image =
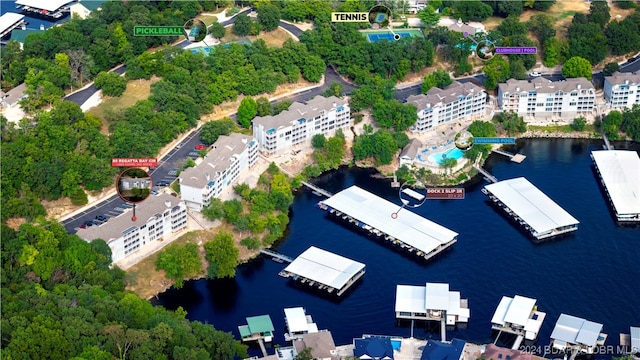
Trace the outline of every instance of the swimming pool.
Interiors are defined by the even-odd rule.
[[[390,341],[392,345],[393,350],[396,351],[400,351],[401,345],[401,340],[399,339],[391,339]]]
[[[430,162],[440,164],[442,164],[443,159],[448,158],[452,158],[456,160],[460,159],[464,154],[464,152],[457,148],[453,148],[446,151],[431,154],[428,158]]]

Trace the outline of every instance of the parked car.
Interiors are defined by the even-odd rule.
[[[164,187],[169,185],[170,183],[168,181],[162,180],[158,182],[157,186],[160,187]]]
[[[198,157],[199,155],[199,153],[195,151],[193,151],[189,153],[188,156],[191,157]]]
[[[538,77],[542,76],[542,74],[538,72],[534,72],[536,71],[532,72],[529,75],[532,77]]]
[[[195,146],[195,150],[202,150],[206,148],[206,145],[202,144],[199,144]]]
[[[94,225],[96,224],[92,221],[85,221],[84,224],[84,226],[89,227],[93,226]]]
[[[109,219],[105,216],[103,215],[99,215],[95,217],[95,219],[103,222],[105,222]]]

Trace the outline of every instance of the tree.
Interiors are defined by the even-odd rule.
[[[94,80],[94,84],[96,88],[101,89],[104,94],[108,96],[118,97],[122,95],[126,88],[127,82],[125,78],[116,73],[112,72],[100,72]]]
[[[436,8],[435,10],[430,4],[423,9],[418,11],[418,16],[425,27],[429,27],[437,25],[440,19],[440,13],[436,12]]]
[[[317,134],[312,137],[312,146],[317,149],[323,148],[325,146],[326,140],[324,134]]]
[[[607,1],[603,0],[596,0],[591,2],[590,9],[589,13],[587,18],[590,23],[594,23],[599,25],[601,29],[604,29],[606,25],[610,19],[610,10]]]
[[[579,56],[589,60],[591,64],[596,64],[605,59],[608,52],[607,38],[604,34],[603,30],[598,24],[592,23],[572,23],[569,27],[567,36],[569,44],[569,50],[570,56]],[[599,2],[600,1],[595,1],[592,3]],[[576,18],[574,15],[574,21]]]
[[[626,132],[630,137],[636,141],[640,140],[640,105],[636,104],[630,109],[627,109],[623,112],[622,117],[622,122],[620,126],[620,129]]]
[[[258,21],[262,27],[263,30],[267,31],[271,31],[275,30],[279,26],[279,22],[281,17],[280,12],[280,7],[273,5],[262,5],[257,8],[257,15]]]
[[[218,22],[214,22],[210,27],[208,30],[210,34],[214,37],[218,39],[220,39],[225,36],[226,31],[225,27],[221,24]]]
[[[219,136],[223,135],[227,135],[236,129],[236,126],[234,121],[228,118],[221,119],[223,120],[210,121],[206,123],[202,126],[200,134],[200,138],[202,142],[208,145],[215,143]]]
[[[429,89],[433,87],[437,87],[442,89],[451,84],[453,81],[447,71],[438,69],[424,77],[422,85],[422,93],[426,94]]]
[[[245,97],[241,102],[238,109],[237,116],[238,121],[240,125],[246,128],[251,128],[251,121],[257,114],[257,104],[255,100],[251,97]]]
[[[554,37],[556,33],[554,27],[555,21],[550,15],[543,13],[533,15],[527,23],[529,30],[533,32],[538,39],[540,44],[544,44],[547,40]]]
[[[583,117],[577,117],[576,119],[575,117],[571,125],[571,128],[576,131],[583,131],[586,125],[586,119]]]
[[[460,1],[452,2],[452,8],[454,12],[454,17],[459,18],[463,21],[477,21],[481,22],[485,20],[490,17],[493,13],[493,9],[488,5],[484,3],[479,0],[470,0],[468,1]]]
[[[490,60],[488,61],[483,70],[486,73],[485,86],[488,90],[492,90],[497,89],[498,83],[504,82],[509,78],[511,74],[510,65],[503,57],[499,56],[495,56]]]
[[[617,71],[619,71],[620,68],[618,63],[614,62],[611,62],[606,64],[603,70],[603,75],[606,76],[610,76]]]
[[[398,131],[405,131],[417,121],[417,109],[413,104],[405,105],[394,99],[395,100],[382,100],[375,103],[372,108],[372,114],[377,124],[382,127],[389,128],[394,128]]]
[[[449,172],[449,174],[456,165],[457,167],[457,160],[453,158],[448,157],[443,159],[440,165],[445,168],[445,170]]]
[[[509,135],[525,132],[526,130],[526,124],[521,116],[518,116],[518,114],[510,111],[511,112],[504,112],[494,115],[493,122],[498,122],[507,133]]]
[[[156,270],[165,270],[166,276],[174,280],[174,287],[179,288],[183,287],[184,280],[192,277],[198,274],[202,269],[202,264],[197,244],[189,243],[182,245],[175,243],[166,247],[159,255],[156,261]]]
[[[271,115],[273,110],[272,107],[271,103],[269,101],[266,97],[260,97],[256,100],[257,106],[257,116],[266,116]]]
[[[328,97],[332,96],[341,97],[343,94],[343,86],[341,83],[337,82],[332,82],[323,93],[323,97]]]
[[[324,61],[318,56],[309,54],[310,55],[305,56],[304,62],[302,65],[302,74],[305,79],[311,82],[315,83],[320,81],[322,77],[326,70],[326,66]]]
[[[627,18],[619,22],[615,21],[610,22],[604,32],[607,39],[607,42],[610,47],[613,54],[617,55],[621,55],[640,49],[640,28],[631,18]]]
[[[206,254],[206,258],[209,263],[207,278],[211,279],[220,278],[233,278],[235,275],[235,269],[237,265],[239,251],[234,244],[233,235],[227,232],[221,231],[217,233],[212,241],[205,243],[204,247]]]
[[[592,77],[592,66],[590,62],[586,59],[580,57],[574,56],[565,62],[562,71],[563,76],[567,78],[571,78],[584,77],[591,81]]]
[[[245,36],[250,33],[252,22],[246,13],[242,13],[235,16],[234,24],[232,28],[232,32],[237,35],[241,36]]]
[[[619,128],[622,123],[623,117],[621,112],[616,110],[612,111],[606,116],[602,120],[602,130],[605,134],[610,140],[617,140],[619,137]]]
[[[552,37],[545,41],[543,46],[544,58],[544,65],[548,67],[553,67],[560,63],[564,62],[564,55],[568,50],[566,44],[563,44],[558,38]]]
[[[515,35],[519,35],[526,34],[528,30],[527,28],[527,24],[520,22],[518,17],[514,15],[509,15],[506,19],[501,22],[497,29],[502,35],[506,37],[510,37]]]

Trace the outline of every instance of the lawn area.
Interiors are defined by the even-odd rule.
[[[561,133],[571,133],[576,131],[572,129],[570,125],[554,125],[544,126],[528,125],[527,128],[530,131],[540,131],[550,133],[560,132]],[[595,128],[593,124],[587,124],[582,132],[593,133],[595,132]]]
[[[209,26],[214,23],[218,22],[218,20],[216,16],[212,15],[206,15],[200,14],[199,16],[198,14],[198,19],[202,20],[207,26]]]
[[[226,28],[226,32],[224,37],[220,41],[224,43],[229,42],[237,42],[242,40],[247,39],[253,42],[259,38],[264,40],[267,46],[281,47],[284,42],[291,37],[287,32],[280,28],[270,32],[262,32],[257,36],[248,36],[244,37],[238,36],[232,33],[232,26]]]
[[[120,97],[104,97],[101,103],[97,106],[89,110],[88,112],[99,117],[102,121],[103,125],[103,131],[108,130],[108,124],[105,117],[106,114],[117,109],[124,109],[132,106],[139,100],[143,100],[148,99],[151,90],[150,86],[161,79],[157,77],[153,77],[149,80],[142,79],[129,81],[125,91]]]

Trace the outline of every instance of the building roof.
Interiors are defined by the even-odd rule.
[[[604,325],[589,321],[584,319],[562,313],[560,316],[552,332],[551,337],[552,339],[557,340],[571,344],[580,344],[590,346],[595,346],[599,335]]]
[[[493,316],[492,321],[493,324],[505,325],[503,324],[508,323],[521,326],[525,326],[529,317],[535,306],[536,301],[537,300],[517,295],[513,298],[503,296]]]
[[[246,317],[248,327],[252,333],[261,333],[270,332],[274,331],[274,327],[271,319],[269,315],[260,315],[258,316]]]
[[[466,32],[471,35],[472,35],[476,34],[476,32],[481,32],[482,30],[469,25],[462,22],[461,19],[457,19],[459,20],[450,24],[446,26],[449,30],[463,33]]]
[[[300,255],[290,264],[285,269],[285,271],[304,277],[339,290],[355,275],[365,268],[364,264],[321,249],[313,246],[311,246]]]
[[[295,308],[285,308],[284,310],[287,327],[290,332],[310,332],[310,330],[318,330],[314,323],[313,326],[307,321],[307,316],[303,307],[297,307]]]
[[[21,99],[26,96],[25,92],[27,88],[26,83],[23,82],[12,89],[5,93],[0,91],[0,101],[10,106],[14,105],[16,103]]]
[[[501,360],[531,360],[534,356],[530,353],[524,353],[518,350],[510,349],[497,346],[493,344],[489,344],[484,346],[485,350],[482,354],[482,358],[488,359]]]
[[[286,110],[277,115],[271,116],[257,117],[253,119],[253,124],[262,125],[265,129],[278,128],[290,126],[294,122],[303,118],[309,120],[321,115],[322,111],[329,111],[338,107],[347,105],[347,102],[334,96],[326,98],[322,96],[316,96],[305,104],[299,102],[295,102]]]
[[[3,33],[11,27],[20,21],[24,18],[24,15],[16,13],[10,12],[8,12],[0,16],[0,33]]]
[[[559,91],[566,93],[578,90],[585,90],[590,89],[595,91],[593,83],[592,83],[585,78],[570,78],[560,81],[551,81],[539,76],[531,81],[523,80],[510,79],[505,82],[498,85],[499,89],[503,93],[520,93],[524,92],[535,91],[538,93],[555,93]]]
[[[51,12],[57,10],[63,6],[71,2],[71,0],[17,0],[15,4],[20,5],[28,6],[34,8],[46,10]]]
[[[640,85],[640,72],[630,73],[623,73],[616,71],[610,76],[604,76],[605,81],[613,85],[619,85],[627,83],[630,85]]]
[[[181,185],[190,186],[196,188],[204,188],[210,181],[214,181],[219,177],[221,172],[228,168],[230,164],[239,160],[239,156],[254,139],[245,135],[237,133],[232,133],[227,136],[223,135],[218,138],[209,152],[205,157],[201,163],[194,167],[187,169],[180,174],[179,179]]]
[[[456,101],[463,97],[463,98],[475,95],[479,93],[484,93],[484,89],[470,82],[462,83],[455,81],[453,83],[443,89],[434,87],[428,90],[426,94],[412,95],[407,98],[407,103],[415,105],[419,111],[425,109],[433,107],[438,104],[445,105]]]
[[[426,283],[426,286],[397,285],[396,292],[396,297],[395,312],[402,312],[423,313],[427,310],[442,310],[446,311],[448,315],[459,315],[468,319],[470,314],[469,309],[460,307],[460,302],[461,297],[459,292],[453,291],[449,291],[449,284],[431,283]]]
[[[31,34],[36,33],[43,33],[44,31],[45,30],[35,29],[28,29],[22,30],[21,28],[17,28],[13,30],[12,29],[10,41],[16,41],[20,43],[24,44],[26,37]]]
[[[602,177],[616,212],[619,214],[636,214],[640,213],[640,173],[640,158],[637,152],[633,151],[615,150],[603,150],[601,151],[592,151],[591,155]]]
[[[299,354],[304,348],[311,348],[311,354],[314,359],[324,359],[332,357],[332,353],[336,348],[334,340],[330,331],[324,331],[320,332],[303,334],[302,339],[293,341],[293,345]]]
[[[427,254],[456,239],[457,233],[418,215],[405,208],[398,212],[399,206],[356,186],[352,186],[323,201],[323,203],[387,234]],[[390,215],[397,212],[398,217],[392,220]]]
[[[631,348],[633,351],[633,348],[635,352],[640,352],[640,327],[630,327]]]
[[[545,194],[523,177],[506,180],[485,186],[485,188],[531,227],[537,233],[545,233],[557,228],[579,224],[579,221],[573,217],[552,200]]]
[[[92,226],[85,229],[79,229],[76,234],[81,238],[86,240],[103,239],[108,243],[141,226],[146,224],[150,218],[160,216],[163,212],[180,204],[180,200],[177,198],[168,194],[160,193],[162,194],[149,196],[146,200],[140,203],[136,204],[136,215],[137,219],[134,223],[131,217],[133,212],[127,211],[120,215],[109,219],[104,224],[97,226]]]
[[[422,144],[418,139],[414,138],[409,141],[409,142],[402,150],[400,154],[400,157],[407,157],[414,160],[417,155],[418,151],[422,145]]]
[[[428,340],[422,352],[420,360],[460,360],[466,342],[462,340],[454,338],[451,342],[445,342],[433,340]]]
[[[386,359],[391,360],[394,358],[393,349],[390,338],[386,337],[368,337],[366,338],[354,339],[354,357],[361,359]]]

